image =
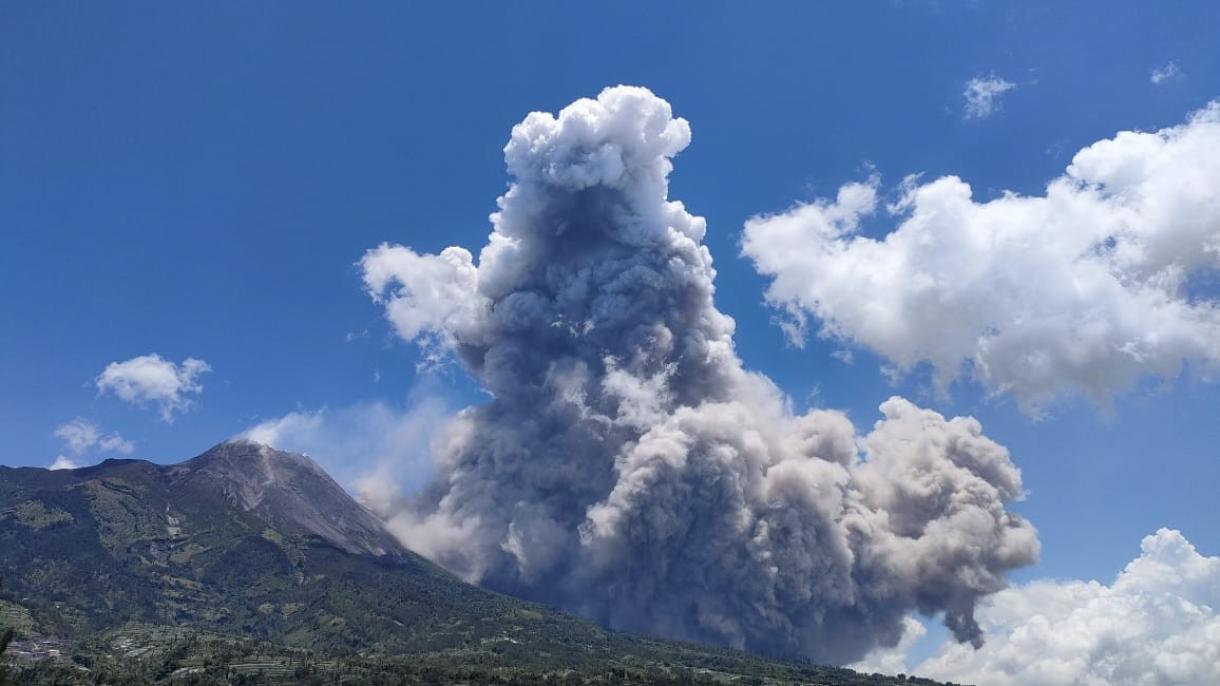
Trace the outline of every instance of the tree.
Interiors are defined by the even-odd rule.
[[[15,631],[10,627],[6,627],[2,635],[0,633],[0,659],[3,659],[3,654],[6,652],[7,648],[15,636]],[[8,683],[7,674],[7,669],[0,663],[0,686],[3,686]],[[2,589],[3,583],[3,577],[0,577],[0,589]]]

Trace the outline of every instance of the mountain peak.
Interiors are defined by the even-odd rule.
[[[217,491],[238,508],[255,514],[276,528],[289,532],[316,536],[349,553],[399,557],[407,552],[385,529],[382,521],[358,503],[315,462],[306,455],[281,451],[262,443],[240,438],[223,442],[194,458],[170,468],[170,476],[176,480],[200,481]]]
[[[244,438],[235,438],[223,442],[184,464],[200,467],[206,465],[215,467],[222,465],[253,477],[257,475],[273,481],[284,475],[299,471],[309,472],[328,481],[332,481],[328,473],[310,457],[304,454],[281,451],[270,445]]]

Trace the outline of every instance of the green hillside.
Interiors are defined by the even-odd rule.
[[[16,630],[8,658],[13,680],[34,683],[253,683],[283,681],[301,683],[735,683],[891,684],[900,680],[763,659],[736,652],[610,632],[573,616],[473,587],[397,545],[372,518],[306,458],[275,452],[254,444],[230,442],[182,465],[162,466],[135,460],[113,461],[76,471],[0,468],[0,624]]]

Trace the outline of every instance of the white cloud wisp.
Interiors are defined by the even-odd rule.
[[[999,109],[999,97],[1005,93],[1016,88],[1016,84],[1008,80],[991,75],[986,77],[981,76],[973,78],[966,83],[962,94],[964,102],[964,116],[968,119],[983,119],[989,117]]]
[[[1157,86],[1173,80],[1184,78],[1184,75],[1179,65],[1176,61],[1171,61],[1161,67],[1151,70],[1149,77],[1150,82]]]
[[[60,454],[50,466],[49,469],[75,469],[83,466],[80,458],[87,453],[99,453],[103,455],[127,455],[134,451],[134,443],[122,437],[118,432],[104,433],[96,423],[81,417],[78,417],[57,427],[53,434],[63,441],[67,450],[73,457]]]

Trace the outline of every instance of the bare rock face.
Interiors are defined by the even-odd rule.
[[[305,455],[285,452],[251,441],[239,439],[222,443],[199,456],[170,468],[170,478],[176,482],[190,482],[214,489],[237,508],[254,514],[277,530],[287,533],[317,536],[339,549],[355,554],[401,557],[407,552],[385,529],[382,521],[358,503],[316,463]]]

